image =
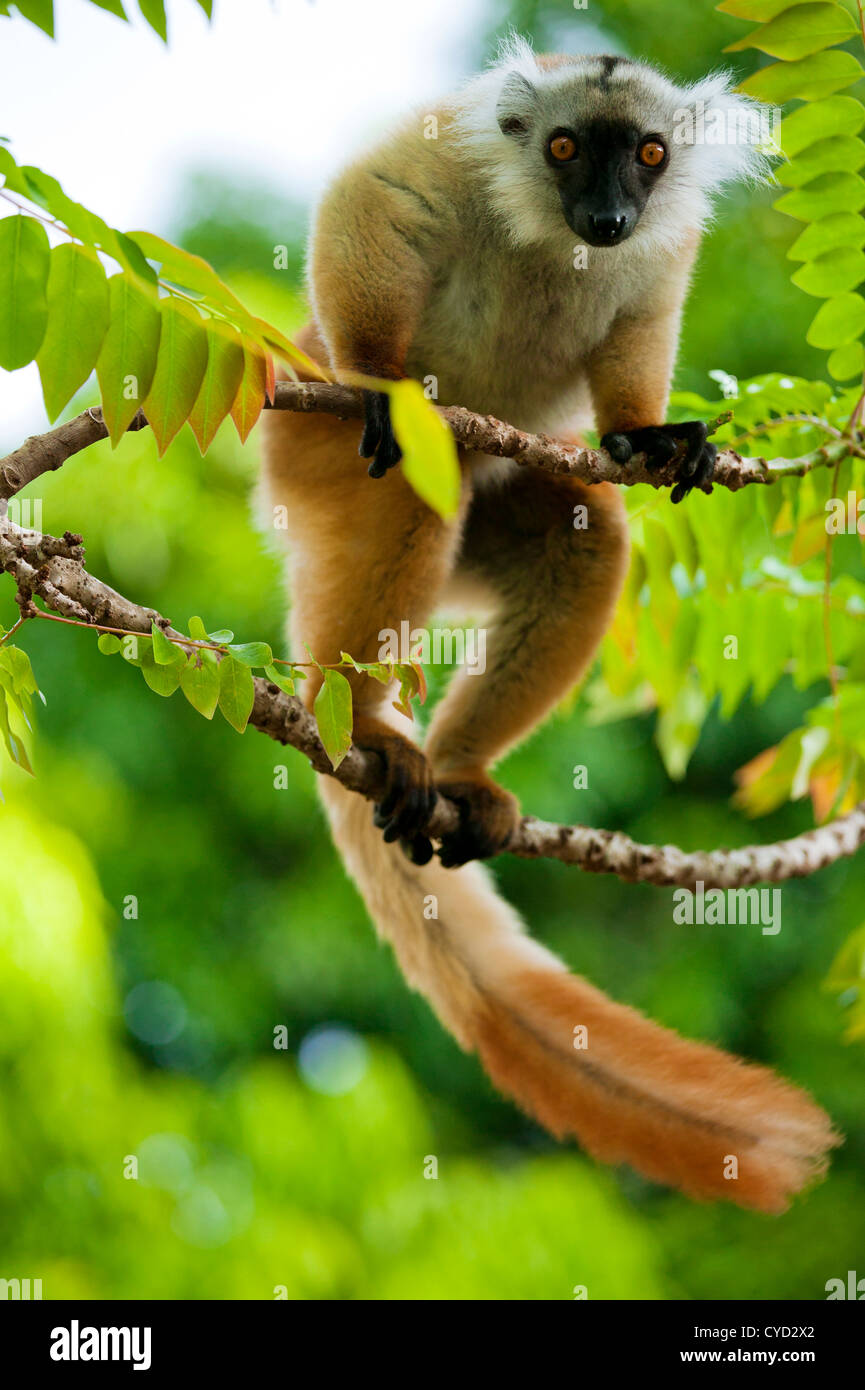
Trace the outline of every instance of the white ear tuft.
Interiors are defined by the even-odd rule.
[[[731,89],[732,73],[721,71],[712,74],[683,92],[683,105],[676,114],[673,137],[674,143],[692,147],[695,157],[694,165],[698,181],[704,190],[710,191],[734,180],[762,181],[770,176],[772,159],[780,154],[775,134],[780,112]]]
[[[539,75],[539,71],[531,44],[527,39],[513,29],[501,40],[496,56],[489,66],[502,73],[514,74],[523,78],[528,84],[533,85]]]

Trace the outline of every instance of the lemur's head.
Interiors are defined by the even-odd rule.
[[[465,87],[456,119],[465,149],[488,175],[496,211],[505,219],[512,239],[520,245],[548,241],[566,227],[584,242],[595,247],[616,247],[639,230],[641,240],[672,249],[688,232],[704,222],[710,210],[709,194],[728,180],[757,173],[765,160],[767,137],[765,114],[756,104],[730,91],[728,75],[718,73],[692,87],[679,87],[645,64],[610,56],[536,56],[522,40],[510,40],[495,66]]]

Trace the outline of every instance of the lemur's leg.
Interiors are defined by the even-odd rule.
[[[458,673],[434,717],[425,746],[440,791],[458,802],[465,813],[461,829],[442,846],[442,861],[449,866],[494,853],[508,840],[519,812],[514,798],[490,780],[485,769],[540,721],[585,672],[610,621],[626,571],[628,547],[624,508],[617,489],[607,484],[586,486],[576,480],[522,467],[502,487],[478,488],[469,509],[456,576],[492,587],[497,601],[487,642],[484,674]]]
[[[445,523],[418,498],[397,468],[373,482],[358,454],[359,423],[326,416],[272,411],[264,422],[265,483],[271,504],[282,508],[289,546],[289,586],[291,594],[291,656],[306,661],[306,646],[320,664],[339,662],[343,650],[363,663],[381,659],[382,630],[424,626],[454,564],[459,524]],[[400,719],[390,705],[395,693],[367,676],[345,668],[353,692],[355,744],[382,754],[387,770],[387,791],[376,813],[387,839],[411,840],[428,817],[435,800],[430,768],[421,750],[393,727]],[[313,667],[298,691],[310,707],[323,679]]]

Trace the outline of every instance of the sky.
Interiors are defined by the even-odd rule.
[[[58,178],[67,193],[121,229],[168,233],[179,184],[188,170],[246,168],[307,203],[352,151],[405,109],[445,91],[478,65],[478,36],[484,33],[490,11],[483,0],[215,0],[212,25],[194,0],[168,0],[169,43],[167,49],[136,13],[131,25],[83,0],[55,0],[57,38],[53,41],[22,18],[0,19],[0,129],[19,163],[34,164]],[[0,443],[12,448],[26,434],[47,427],[36,370],[31,366],[10,374],[0,371]]]

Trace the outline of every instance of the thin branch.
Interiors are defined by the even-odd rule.
[[[850,813],[830,823],[789,840],[762,846],[689,853],[672,846],[643,845],[616,831],[550,823],[531,816],[523,817],[506,851],[522,858],[548,858],[592,872],[614,874],[627,881],[691,888],[699,882],[706,888],[739,888],[762,882],[776,883],[809,874],[855,852],[865,841],[865,805],[863,801]],[[94,627],[109,627],[149,636],[154,622],[177,644],[193,652],[197,644],[172,628],[169,620],[154,610],[133,603],[83,569],[78,536],[41,537],[34,543],[33,534],[0,518],[0,567],[15,577],[25,607],[38,595],[52,612]],[[286,695],[266,679],[254,677],[254,704],[249,723],[260,732],[303,753],[317,773],[330,776],[370,801],[380,799],[384,790],[384,767],[377,754],[353,746],[337,769],[333,768],[321,742],[314,717],[297,697]],[[453,802],[441,797],[425,829],[434,840],[457,828],[459,811]]]

